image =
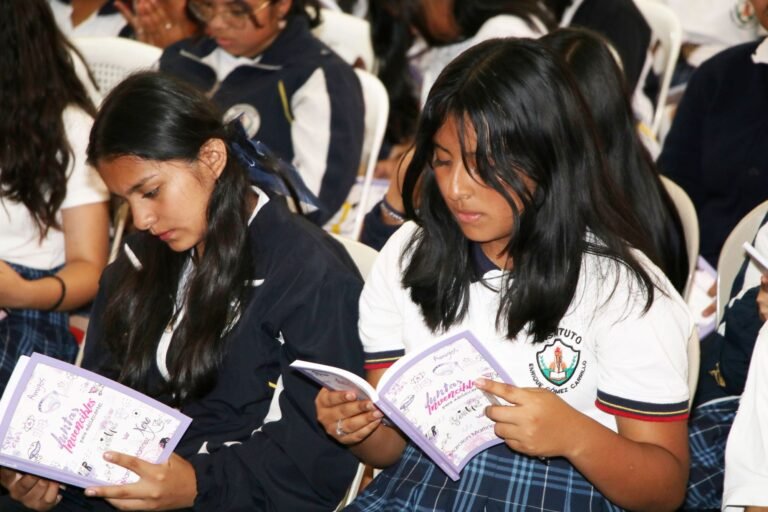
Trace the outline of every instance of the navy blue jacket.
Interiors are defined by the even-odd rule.
[[[701,254],[711,265],[716,266],[721,247],[728,235],[742,217],[761,202],[768,199],[768,161],[765,150],[768,139],[768,65],[752,63],[751,57],[760,41],[732,47],[704,62],[691,77],[675,115],[658,162],[661,171],[684,189],[695,205],[699,221]]]
[[[252,289],[237,325],[221,341],[228,346],[213,389],[201,398],[184,405],[180,410],[194,420],[175,451],[192,463],[196,472],[198,495],[193,509],[203,511],[330,511],[339,503],[356,470],[357,461],[346,449],[328,437],[316,419],[314,400],[320,387],[287,366],[297,358],[335,365],[363,375],[363,354],[357,330],[358,300],[362,285],[361,277],[344,249],[319,228],[289,212],[281,198],[272,198],[259,212],[248,228],[254,281],[264,280]],[[115,269],[129,266],[119,260],[105,271],[88,330],[84,366],[115,379],[121,355],[112,353],[103,337],[102,312],[116,278]],[[275,394],[275,385],[281,388],[278,417],[264,423]],[[143,232],[126,240],[141,260],[142,244],[150,235]],[[157,367],[152,366],[149,389],[162,378]],[[142,273],[130,269],[139,280]]]
[[[249,136],[263,142],[287,162],[295,164],[308,186],[319,198],[323,212],[312,219],[322,225],[341,207],[356,179],[361,159],[364,130],[364,106],[361,87],[353,69],[329,48],[311,34],[307,20],[302,17],[292,17],[276,39],[255,61],[239,65],[220,81],[214,69],[202,59],[222,50],[212,38],[185,39],[163,51],[159,64],[161,70],[179,77],[211,95],[213,100],[226,112],[225,116],[229,119],[241,114]],[[296,94],[308,95],[304,101],[330,103],[330,119],[320,112],[315,119],[307,119],[307,115],[292,108]],[[309,162],[295,157],[310,147],[326,155],[325,162]],[[305,128],[292,135],[292,126],[301,123]],[[324,81],[311,80],[319,70],[323,76]]]

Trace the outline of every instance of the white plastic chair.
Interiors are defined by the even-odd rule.
[[[106,96],[112,88],[130,74],[139,70],[152,68],[159,59],[162,52],[160,48],[133,40],[125,38],[113,37],[75,37],[72,42],[81,53],[93,74],[102,96]]]
[[[363,278],[366,279],[378,254],[376,250],[358,241],[350,239],[346,237],[335,234],[330,235],[342,244],[347,251],[354,262]]]
[[[635,0],[636,5],[646,19],[659,43],[659,47],[654,53],[654,69],[660,73],[660,84],[659,93],[654,106],[654,113],[651,128],[655,136],[659,136],[673,72],[679,55],[682,42],[682,29],[680,21],[674,11],[666,5],[653,0]]]
[[[355,65],[360,60],[363,64],[365,70],[372,71],[374,63],[374,54],[371,39],[370,23],[364,19],[347,14],[339,10],[334,10],[323,8],[321,12],[321,23],[312,30],[313,34],[333,50],[343,59],[351,65]]]
[[[682,188],[665,176],[661,176],[661,180],[674,203],[681,221],[683,228],[689,265],[687,278],[683,294],[684,300],[688,300],[696,268],[699,252],[700,239],[698,219],[695,208],[691,200],[687,194]]]
[[[717,262],[717,292],[716,297],[717,317],[717,325],[721,324],[725,308],[729,300],[732,286],[744,260],[745,252],[742,247],[743,242],[752,242],[760,226],[761,222],[768,212],[768,201],[764,201],[744,216],[733,229],[724,242]]]
[[[365,106],[363,147],[361,157],[362,176],[358,176],[357,183],[353,186],[341,210],[326,224],[325,229],[336,234],[341,234],[357,241],[361,232],[364,218],[372,205],[369,204],[371,198],[374,179],[374,172],[385,133],[389,111],[389,99],[385,87],[375,75],[361,69],[354,69],[361,84]]]
[[[75,37],[72,42],[82,55],[94,76],[101,96],[106,96],[112,88],[132,73],[139,71],[153,68],[159,59],[162,52],[160,48],[130,39],[115,37]],[[109,262],[115,261],[128,215],[127,205],[122,205],[115,213],[113,221],[113,234]]]
[[[357,206],[352,232],[352,237],[357,240],[361,231],[364,217],[370,208],[368,204],[374,172],[385,133],[389,112],[389,99],[386,89],[382,83],[375,75],[360,69],[354,69],[362,86],[365,108],[365,130],[361,160],[365,170],[361,193]]]
[[[360,242],[335,234],[330,234],[343,245],[356,265],[363,278],[366,279],[378,254],[376,250]],[[339,505],[335,510],[340,511],[352,502],[356,497],[364,475],[365,465],[360,463],[353,479],[343,499]]]
[[[700,365],[700,341],[697,329],[694,328],[689,338],[687,345],[688,371],[689,403],[689,409],[692,405],[697,388]]]

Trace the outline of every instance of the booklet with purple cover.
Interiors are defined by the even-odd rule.
[[[403,356],[384,373],[375,389],[362,378],[348,371],[330,366],[298,360],[291,365],[328,389],[354,391],[360,399],[371,399],[386,417],[426,453],[451,479],[458,480],[460,472],[470,459],[480,452],[503,441],[494,434],[494,424],[485,414],[486,405],[500,405],[496,398],[475,387],[474,382],[479,377],[511,383],[511,379],[487,350],[468,330]]]
[[[116,451],[133,455],[153,463],[163,462],[170,456],[192,420],[178,411],[123,385],[84,369],[34,352],[30,357],[22,356],[14,369],[0,403],[0,465],[79,487],[130,483],[138,480],[138,476],[131,471],[105,461],[102,456],[105,451]]]

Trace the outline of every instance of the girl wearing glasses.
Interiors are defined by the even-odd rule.
[[[319,198],[321,209],[313,214],[313,220],[322,225],[341,207],[356,177],[361,155],[364,126],[364,109],[361,88],[351,67],[311,34],[310,29],[320,21],[317,0],[189,0],[188,9],[204,25],[207,37],[184,40],[166,49],[160,60],[160,69],[179,77],[204,91],[224,110],[227,119],[239,118],[249,136],[266,144],[285,160],[294,164],[307,185]]]

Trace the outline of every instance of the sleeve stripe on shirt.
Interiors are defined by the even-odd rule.
[[[389,367],[406,353],[404,350],[395,350],[393,351],[371,353],[365,353],[364,369],[369,370],[380,369]]]
[[[595,403],[600,410],[613,415],[648,421],[655,421],[662,422],[683,420],[688,418],[689,412],[687,401],[676,403],[657,404],[644,402],[635,401],[607,394],[598,390],[598,394]]]

